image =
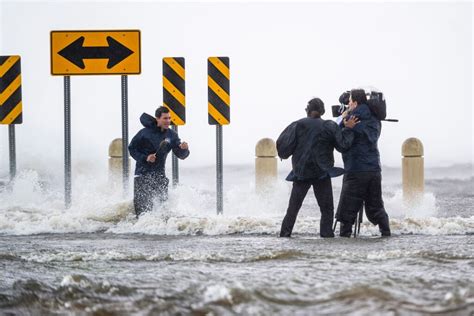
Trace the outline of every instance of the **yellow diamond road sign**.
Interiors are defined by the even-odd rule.
[[[97,30],[93,31],[51,31],[51,75],[98,75],[115,74],[117,75],[140,74],[141,70],[140,34],[139,30]]]

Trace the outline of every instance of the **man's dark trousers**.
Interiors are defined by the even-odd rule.
[[[153,172],[143,175],[135,176],[134,181],[134,206],[137,217],[141,214],[145,212],[151,211],[153,208],[153,202],[156,197],[162,202],[167,200],[168,194],[168,185],[169,181],[163,173],[159,172]]]
[[[344,175],[343,184],[337,212],[337,218],[341,223],[340,236],[346,237],[350,237],[352,230],[352,226],[356,219],[357,215],[364,202],[366,215],[369,221],[375,225],[379,225],[379,228],[383,235],[390,235],[389,218],[384,208],[383,198],[382,200],[381,174],[380,170],[372,172],[351,172]]]
[[[331,180],[330,176],[323,179],[308,181],[294,181],[292,190],[286,215],[283,221],[281,228],[280,237],[290,237],[299,211],[302,205],[304,199],[310,187],[313,186],[313,191],[321,211],[320,232],[320,237],[334,237],[332,228],[334,212],[333,197]]]

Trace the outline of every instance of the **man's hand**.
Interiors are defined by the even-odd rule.
[[[356,124],[360,123],[357,117],[353,116],[352,115],[349,119],[345,119],[344,118],[343,123],[346,128],[348,128],[352,129]]]
[[[179,146],[180,149],[187,150],[189,147],[187,143],[186,142],[182,142]]]
[[[154,163],[156,160],[156,153],[148,155],[146,161],[152,163]]]

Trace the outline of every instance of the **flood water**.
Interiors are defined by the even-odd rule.
[[[308,195],[296,223],[293,238],[277,238],[289,195],[289,184],[281,180],[267,195],[259,196],[254,193],[251,167],[235,167],[229,169],[223,216],[215,214],[214,182],[212,176],[196,176],[204,170],[188,170],[183,172],[182,185],[171,192],[169,202],[137,220],[131,214],[130,199],[108,191],[102,183],[88,179],[76,179],[76,186],[73,206],[69,211],[62,208],[62,196],[57,188],[45,186],[38,173],[26,172],[19,176],[13,189],[0,191],[0,314],[37,315],[41,314],[142,315],[166,314],[221,315],[326,315],[330,314],[371,315],[474,315],[474,177],[461,170],[427,170],[426,191],[424,198],[418,205],[406,206],[401,198],[399,170],[384,169],[384,197],[387,210],[390,215],[393,237],[381,238],[376,228],[364,220],[359,238],[319,239],[319,210],[312,195]],[[335,203],[340,193],[340,180],[334,180]]]

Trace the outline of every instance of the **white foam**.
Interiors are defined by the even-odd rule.
[[[224,215],[216,215],[215,193],[205,184],[193,186],[182,185],[170,190],[169,200],[151,212],[143,215],[138,220],[134,217],[132,200],[122,198],[121,189],[113,189],[104,180],[81,176],[74,178],[73,206],[69,209],[64,211],[63,193],[50,189],[45,189],[39,182],[39,175],[33,171],[24,171],[18,175],[11,192],[6,191],[0,192],[0,234],[19,235],[46,233],[85,233],[103,231],[108,233],[123,234],[134,233],[164,235],[195,235],[256,234],[277,234],[286,210],[290,188],[290,183],[280,180],[265,194],[256,194],[253,182],[224,187]],[[390,215],[393,234],[416,234],[437,235],[474,234],[474,216],[442,218],[437,217],[436,200],[433,194],[425,193],[418,205],[406,205],[403,200],[402,191],[397,191],[392,198],[386,198],[386,208]],[[319,234],[319,212],[315,211],[308,214],[317,216],[308,216],[305,211],[300,212],[293,233],[308,234]],[[365,220],[361,228],[361,235],[379,235],[378,229]]]
[[[123,221],[110,228],[107,232],[120,233],[138,233],[172,235],[182,235],[197,234],[214,235],[240,233],[254,234],[271,233],[276,233],[279,228],[280,222],[284,215],[287,202],[288,186],[285,182],[278,182],[270,193],[261,195],[256,193],[251,185],[245,188],[239,187],[230,188],[224,195],[225,215],[216,215],[215,197],[200,190],[192,187],[180,186],[175,190],[170,191],[169,201],[164,205],[159,207],[153,212],[144,214],[136,221]]]
[[[394,259],[404,257],[408,257],[412,255],[412,252],[404,250],[390,250],[388,251],[373,251],[368,253],[367,255],[367,259],[372,260],[379,260]]]
[[[235,263],[252,262],[282,258],[289,258],[301,255],[298,251],[277,250],[263,249],[257,252],[233,252],[227,253],[217,249],[180,249],[173,248],[169,249],[161,249],[157,252],[153,249],[128,250],[126,251],[104,250],[88,252],[84,251],[57,250],[50,252],[26,253],[19,256],[24,261],[39,263],[62,262],[83,262],[104,261],[108,262],[113,261],[165,261],[184,262],[188,261],[211,262],[231,262]]]
[[[22,260],[41,263],[56,262],[63,262],[86,261],[108,261],[131,260],[153,260],[150,255],[150,258],[141,254],[136,254],[127,252],[109,251],[90,252],[76,251],[58,251],[54,253],[41,253],[25,254],[20,256]]]
[[[407,218],[405,217],[415,218],[432,217],[437,215],[436,199],[433,193],[428,192],[421,195],[419,197],[417,200],[409,202],[404,199],[402,190],[397,190],[392,198],[385,199],[385,209],[389,212],[389,216],[395,218]]]
[[[204,292],[203,299],[204,303],[220,302],[224,301],[229,303],[232,304],[232,297],[230,289],[225,286],[219,284],[215,284],[207,287]]]
[[[471,292],[472,290],[469,288],[456,287],[453,291],[447,292],[444,297],[444,303],[447,304],[462,304],[468,302],[474,302],[474,299],[472,299]]]
[[[68,275],[63,278],[63,279],[60,284],[61,287],[78,286],[76,287],[86,288],[90,288],[92,284],[91,283],[88,279],[82,276],[78,275]]]
[[[104,183],[91,178],[79,177],[76,182],[78,187],[74,192],[74,203],[70,209],[64,210],[63,195],[57,191],[45,189],[38,180],[38,174],[34,171],[27,170],[20,173],[13,184],[11,191],[5,190],[0,193],[1,204],[0,209],[0,233],[6,234],[23,235],[45,233],[93,232],[107,229],[113,223],[119,222],[131,212],[131,202],[124,201],[118,193],[104,190],[104,188],[108,188]]]

